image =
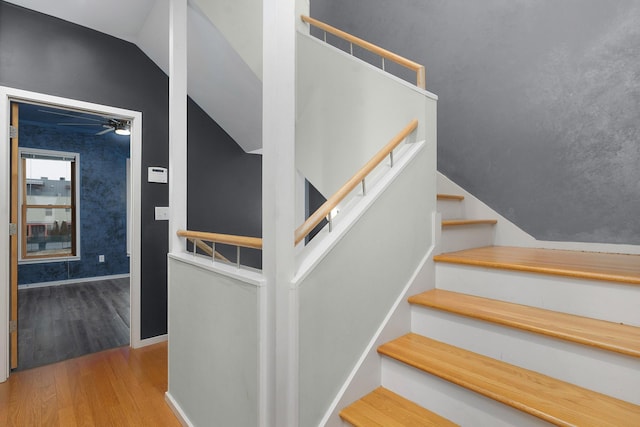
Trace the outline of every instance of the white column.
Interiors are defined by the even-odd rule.
[[[9,344],[10,282],[9,261],[10,257],[9,242],[10,237],[9,230],[10,214],[10,149],[9,127],[10,117],[10,99],[4,88],[0,85],[0,143],[2,147],[0,151],[0,186],[0,228],[0,241],[5,242],[0,247],[0,383],[7,380],[10,372],[9,365]]]
[[[170,210],[169,231],[169,252],[180,251],[181,241],[175,233],[180,229],[186,229],[187,221],[187,0],[170,0],[169,45],[170,54],[169,103],[169,197]]]
[[[284,427],[298,425],[298,314],[297,290],[291,287],[294,271],[295,192],[295,52],[295,3],[289,0],[264,0],[263,5],[263,232],[263,273],[267,282],[269,320],[268,355],[268,379],[263,390],[267,397],[264,401],[265,425]]]
[[[297,30],[303,33],[308,34],[309,30],[308,24],[304,23],[300,18],[301,15],[310,16],[310,4],[309,0],[296,0],[296,17],[295,21]]]

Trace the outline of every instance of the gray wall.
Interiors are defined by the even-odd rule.
[[[311,0],[311,15],[317,18],[424,64],[427,71],[427,89],[438,95],[438,169],[443,173],[538,239],[611,243],[640,244],[640,15],[640,2],[595,0],[485,0],[400,0],[391,2],[382,0]]]
[[[188,107],[188,228],[192,230],[257,237],[262,237],[262,176],[262,155],[245,153],[223,129],[215,122],[193,101],[189,100]],[[241,261],[243,265],[261,268],[261,250],[241,249]],[[217,244],[216,249],[233,262],[236,258],[236,248]]]
[[[132,44],[92,30],[0,1],[0,85],[140,111],[143,113],[143,139],[142,168],[168,165],[168,78],[142,51]],[[245,234],[237,222],[252,217],[246,234],[257,232],[255,226],[261,216],[259,209],[241,207],[231,202],[227,203],[228,187],[238,191],[245,191],[245,197],[254,206],[260,206],[260,171],[255,172],[257,155],[250,161],[236,153],[239,149],[233,140],[209,129],[218,128],[215,122],[190,102],[189,107],[189,159],[201,157],[217,164],[229,164],[238,175],[249,169],[249,177],[258,181],[239,187],[235,185],[237,178],[223,176],[230,168],[209,168],[208,173],[202,180],[189,180],[190,194],[196,193],[204,200],[210,197],[217,201],[216,211],[241,209],[242,213],[195,219],[190,215],[189,219],[204,230]],[[167,333],[167,272],[168,230],[166,221],[154,221],[154,206],[168,206],[168,189],[166,185],[150,184],[142,180],[141,332],[142,339]],[[209,202],[203,201],[203,206],[190,201],[189,208],[190,213],[211,209]],[[218,192],[217,185],[227,186]]]

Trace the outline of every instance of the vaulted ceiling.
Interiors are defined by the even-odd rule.
[[[204,110],[247,152],[255,152],[261,148],[262,98],[262,55],[261,51],[262,15],[261,0],[188,0],[188,91],[190,96]],[[169,0],[110,0],[106,2],[98,0],[5,0],[10,3],[87,27],[135,44],[165,72],[169,75]],[[241,28],[233,22],[243,22]]]

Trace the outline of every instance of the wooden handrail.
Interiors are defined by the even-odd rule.
[[[308,16],[301,15],[302,21],[345,40],[353,44],[357,45],[382,57],[388,59],[413,71],[416,72],[416,85],[425,90],[425,67],[422,65],[380,47],[343,31]]]
[[[295,230],[294,241],[295,246],[306,237],[352,190],[356,188],[371,171],[379,164],[412,132],[418,127],[418,121],[414,119],[386,145],[379,151],[354,175],[322,205],[299,227]]]
[[[363,182],[366,177],[411,133],[418,127],[418,120],[414,119],[394,137],[380,150],[355,174],[322,205],[299,227],[294,232],[294,245],[298,244],[354,189]],[[206,241],[256,249],[262,249],[262,238],[241,236],[184,230],[178,230],[177,235],[191,240],[199,247],[212,256],[212,248],[201,241]]]
[[[262,249],[262,238],[242,236],[203,232],[183,230],[178,230],[177,236],[194,239],[199,239],[205,241],[209,241],[217,243],[226,244],[242,247],[258,249]]]

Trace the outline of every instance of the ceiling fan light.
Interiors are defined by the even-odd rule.
[[[118,123],[116,126],[115,133],[119,135],[129,136],[131,134],[129,125],[127,124]]]

